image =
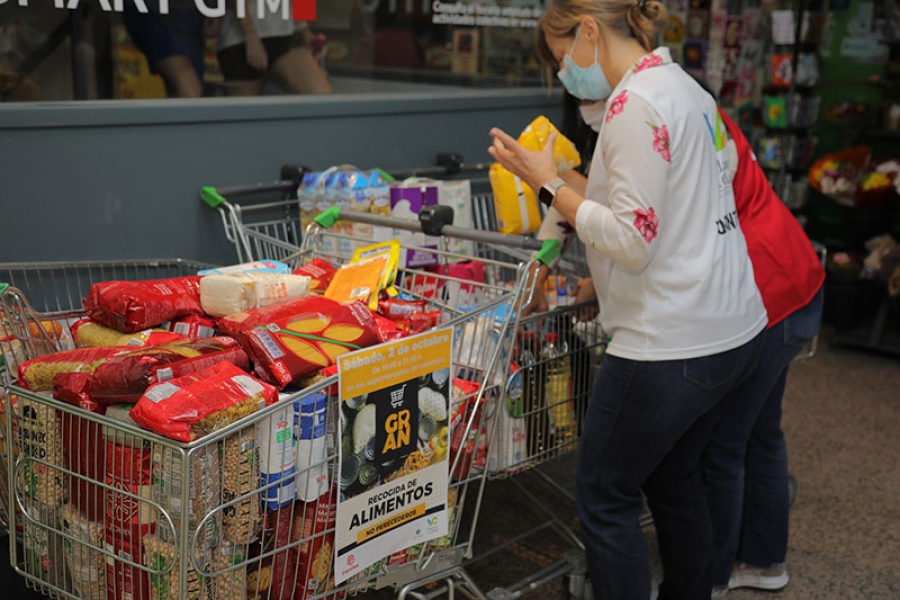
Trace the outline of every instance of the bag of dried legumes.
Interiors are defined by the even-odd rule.
[[[18,375],[18,385],[34,391],[49,391],[53,389],[53,377],[59,373],[91,373],[108,359],[132,349],[124,347],[105,347],[103,348],[86,348],[62,351],[34,358],[19,364]]]
[[[199,276],[188,276],[165,279],[130,281],[107,281],[92,284],[87,297],[82,300],[85,311],[90,318],[123,333],[132,333],[141,331],[189,314],[205,314],[200,303]]]
[[[260,409],[277,401],[278,395],[274,387],[253,377],[229,362],[222,362],[201,371],[152,385],[144,393],[129,415],[141,426],[166,437],[185,442],[193,441],[208,433],[226,426]]]

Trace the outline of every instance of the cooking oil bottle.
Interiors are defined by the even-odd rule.
[[[558,332],[551,331],[544,334],[544,341],[541,353],[541,358],[546,367],[546,381],[544,389],[544,404],[548,413],[548,427],[551,447],[558,447],[576,438],[576,424],[571,389],[571,365],[565,341],[560,342]]]

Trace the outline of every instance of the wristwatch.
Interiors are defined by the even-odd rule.
[[[568,185],[566,181],[559,177],[557,177],[552,179],[541,187],[538,196],[539,200],[546,206],[549,208],[553,203],[559,189],[564,186]]]

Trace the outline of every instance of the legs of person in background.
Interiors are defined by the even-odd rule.
[[[262,80],[252,80],[248,81],[226,81],[224,87],[228,96],[256,96],[260,95],[262,86]]]
[[[170,96],[185,98],[198,98],[203,96],[203,85],[191,62],[185,55],[174,55],[161,59],[156,65],[156,69],[166,82],[166,86]]]
[[[303,46],[296,46],[278,58],[272,66],[270,72],[274,79],[288,91],[297,94],[327,94],[332,92],[332,86],[309,47]]]
[[[781,427],[781,405],[788,368],[792,359],[820,331],[822,296],[821,289],[809,303],[767,331],[764,350],[752,379],[723,405],[722,415],[701,462],[709,496],[715,552],[713,567],[713,588],[720,591],[740,586],[762,587],[754,582],[772,586],[763,589],[781,589],[789,580],[782,564],[785,559],[788,532],[789,486],[786,445]],[[734,579],[736,560],[745,563],[740,567],[748,576],[739,581]],[[771,566],[781,567],[771,580],[759,580]]]
[[[661,599],[706,600],[710,599],[709,566],[712,554],[709,518],[698,468],[701,453],[713,424],[699,421],[752,372],[762,345],[763,335],[737,349],[698,359],[651,362],[638,362],[607,355],[601,365],[582,433],[576,480],[576,499],[584,533],[590,576],[596,598],[647,600],[650,596],[650,576],[647,549],[638,522],[642,507],[641,486],[646,494],[665,550],[663,557],[667,581],[660,587]]]

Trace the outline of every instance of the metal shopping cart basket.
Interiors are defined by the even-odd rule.
[[[422,299],[441,314],[441,329],[453,331],[454,393],[443,423],[435,422],[428,447],[418,448],[422,455],[444,444],[450,476],[447,494],[451,523],[443,538],[400,550],[370,566],[348,583],[330,589],[327,564],[335,534],[334,515],[348,475],[339,457],[360,454],[335,443],[341,415],[333,377],[293,390],[276,403],[189,443],[181,443],[138,428],[119,412],[90,413],[21,387],[14,377],[6,386],[7,490],[10,499],[9,526],[23,531],[20,543],[11,543],[12,566],[33,587],[53,597],[153,599],[162,598],[331,598],[375,587],[394,586],[404,595],[416,587],[443,580],[455,589],[475,589],[461,563],[471,551],[479,502],[487,476],[484,453],[490,446],[489,430],[480,426],[487,406],[501,396],[518,307],[528,286],[529,265],[484,261],[488,275],[483,282],[462,279],[443,270],[400,269],[396,283],[398,290]],[[61,324],[76,316],[85,283],[98,280],[80,265],[44,266],[37,264],[1,267],[3,277],[17,286],[19,296],[49,299],[60,309],[71,309]],[[303,419],[308,409],[322,430],[312,441],[319,447],[317,456],[307,449],[305,462],[296,462],[292,477],[266,479],[260,469],[276,445],[285,443],[278,427]],[[315,250],[327,233],[310,236],[307,246],[290,259],[295,266],[324,255]],[[325,484],[324,494],[280,496],[289,478],[298,488]],[[105,263],[111,278],[139,278],[123,263]],[[30,310],[23,320],[26,326],[46,319],[45,315]],[[431,249],[443,264],[466,258]],[[452,418],[460,443],[439,436],[448,436]],[[149,264],[146,277],[159,277]],[[329,253],[327,258],[340,264],[342,258]],[[464,507],[472,520],[463,524]],[[301,427],[294,424],[290,441]],[[52,281],[45,291],[39,283]]]

